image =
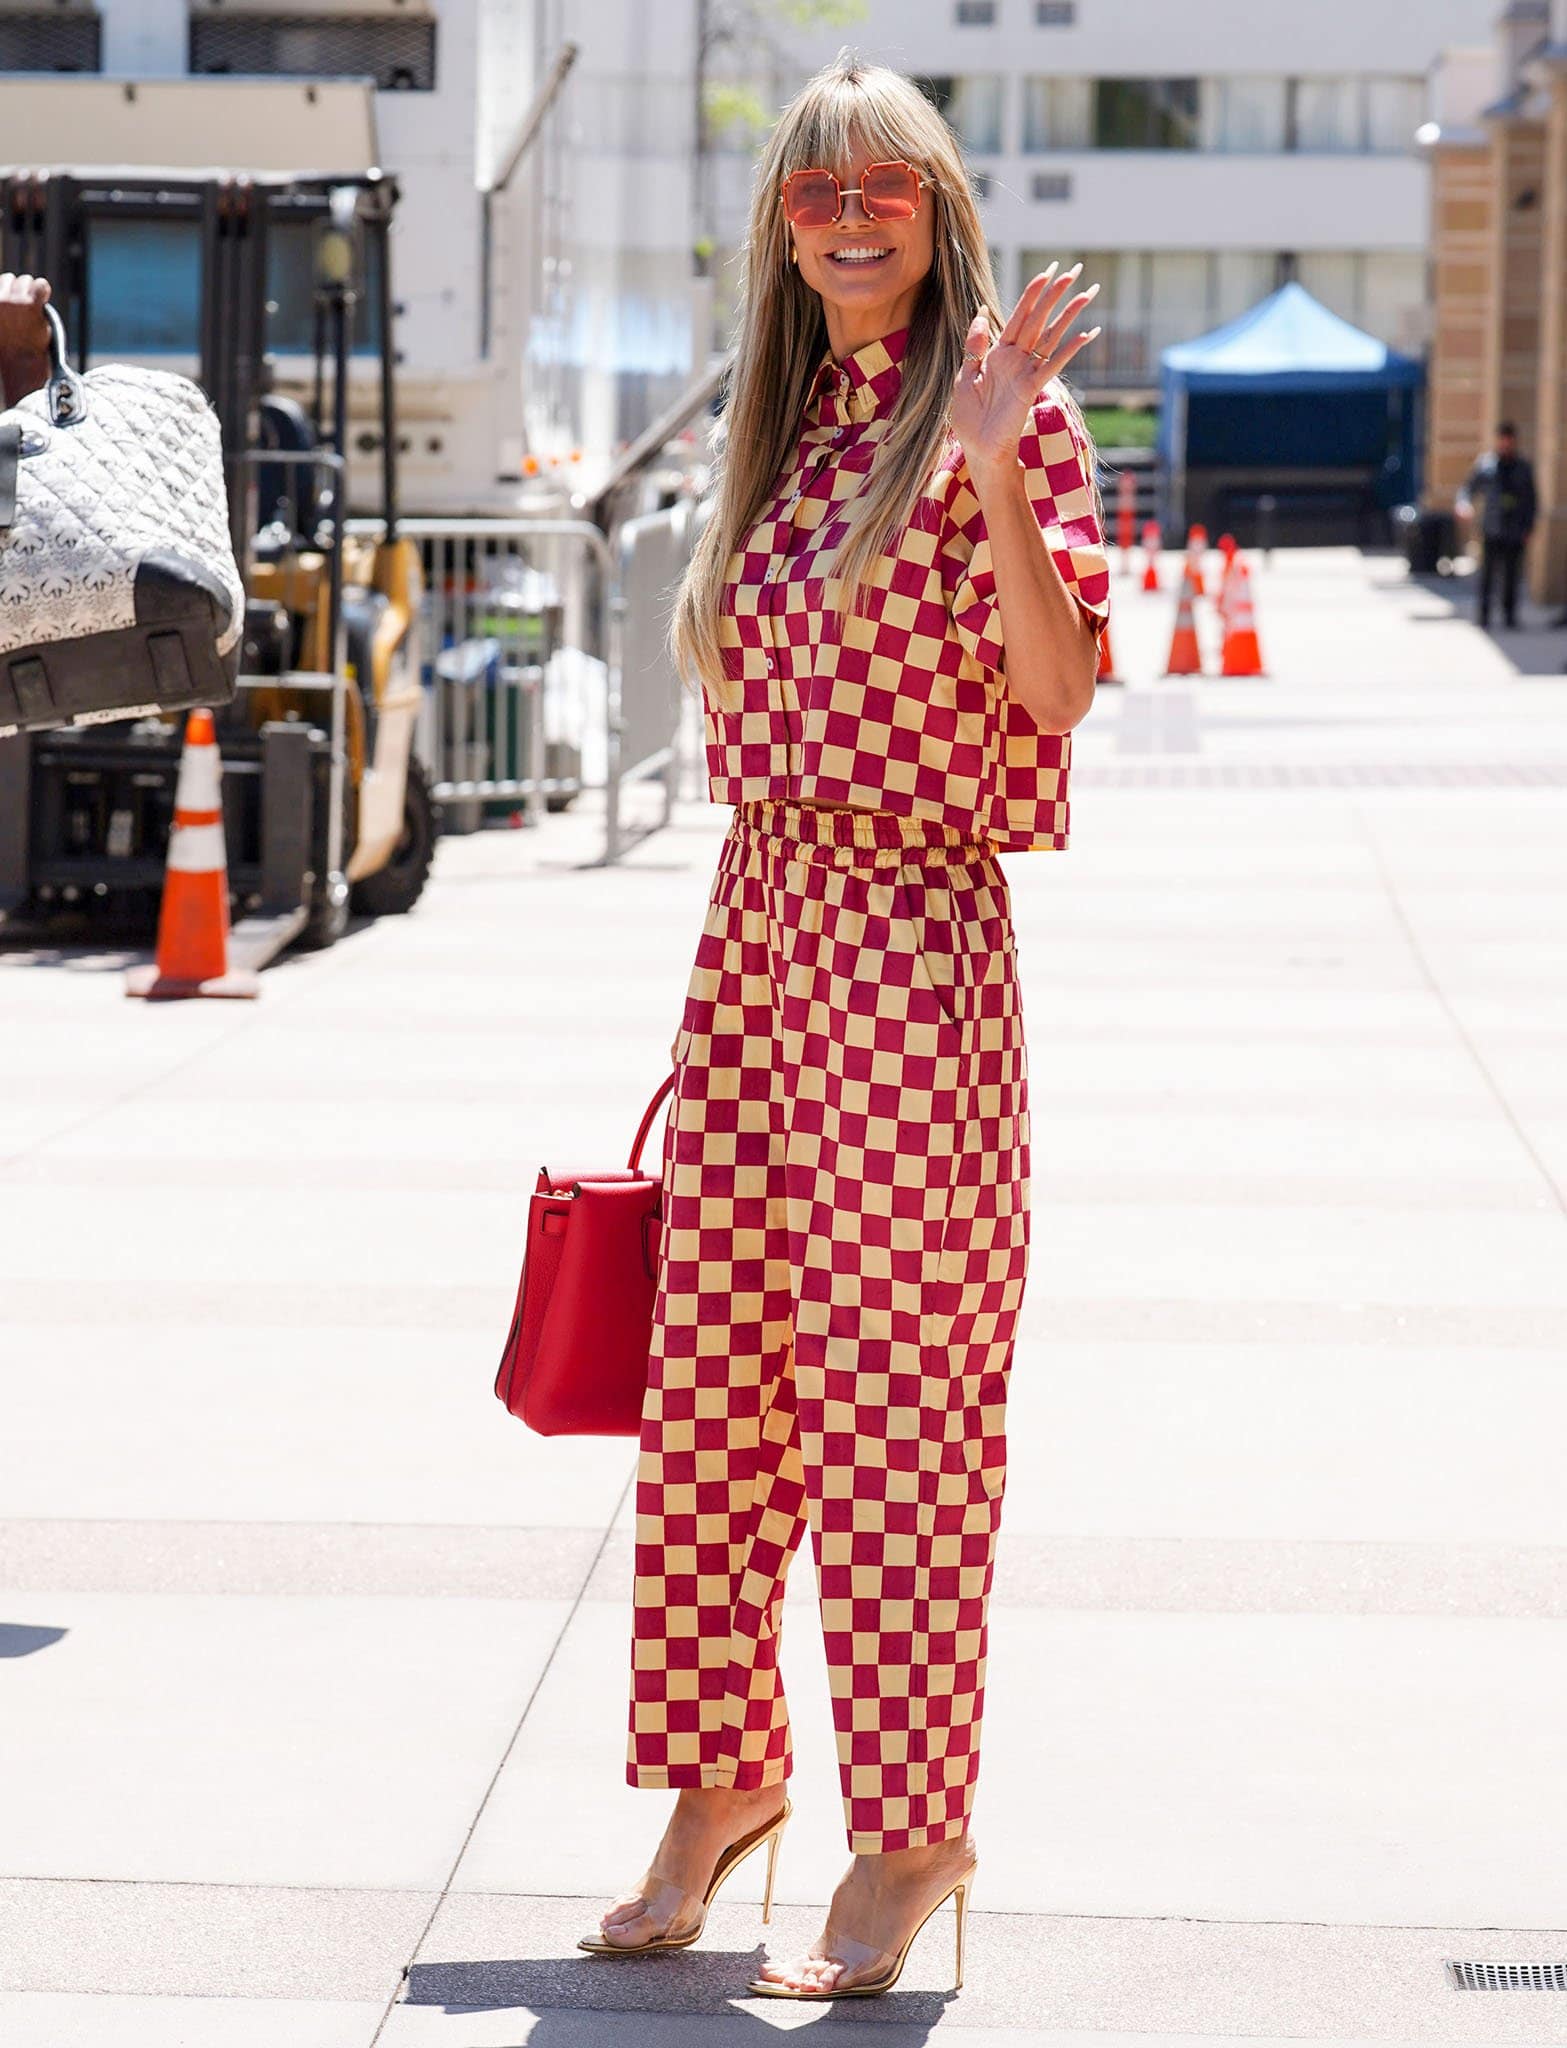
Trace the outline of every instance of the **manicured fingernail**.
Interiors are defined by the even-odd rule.
[[[1086,332],[1083,338],[1085,341],[1090,340],[1099,334],[1102,330],[1101,326],[1097,325]]]
[[[1083,296],[1085,302],[1095,296],[1100,288],[1100,283],[1096,282],[1093,286],[1089,287]]]
[[[1084,266],[1080,260],[1079,262],[1070,268],[1064,275],[1069,278],[1078,275]]]

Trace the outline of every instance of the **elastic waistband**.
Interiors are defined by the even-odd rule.
[[[978,859],[994,851],[991,840],[981,833],[924,816],[909,816],[882,810],[838,809],[785,799],[753,799],[736,806],[735,825],[753,835],[797,847],[854,848],[930,851],[938,857]]]

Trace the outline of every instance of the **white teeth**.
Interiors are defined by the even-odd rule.
[[[843,250],[832,252],[832,260],[839,262],[853,262],[874,260],[891,252],[888,248],[877,249]]]

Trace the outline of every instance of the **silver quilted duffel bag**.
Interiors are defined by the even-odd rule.
[[[0,734],[226,703],[233,697],[245,611],[244,591],[233,556],[218,417],[198,385],[170,372],[109,363],[79,374],[66,361],[64,328],[55,307],[43,307],[51,328],[48,384],[0,413]]]

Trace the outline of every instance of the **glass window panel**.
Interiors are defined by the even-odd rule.
[[[200,285],[200,232],[198,224],[105,219],[90,221],[88,232],[91,349],[94,359],[116,355],[184,354],[194,357],[199,353]]]
[[[1106,79],[1095,81],[1094,145],[1103,148],[1142,148],[1147,146],[1149,124],[1145,82],[1131,79]]]
[[[1238,76],[1204,81],[1207,89],[1203,96],[1203,146],[1212,150],[1238,152],[1276,152],[1284,150],[1286,137],[1287,81],[1281,76]]]
[[[1191,332],[1198,332],[1208,319],[1210,258],[1206,251],[1153,251],[1150,256],[1150,302],[1153,309],[1196,321]]]
[[[1304,152],[1341,153],[1362,150],[1362,81],[1355,77],[1314,77],[1295,80],[1295,147]]]
[[[1027,152],[1054,149],[1083,149],[1092,145],[1094,134],[1094,81],[1086,77],[1033,77],[1024,80],[1024,127],[1022,148]]]
[[[312,228],[309,222],[273,223],[268,236],[266,294],[271,307],[267,324],[267,347],[283,352],[314,352],[314,301]],[[351,352],[357,356],[376,352],[379,347],[379,284],[378,241],[367,235],[360,244],[365,275],[356,281],[357,298],[351,310]]]
[[[1359,251],[1302,251],[1297,258],[1296,274],[1301,284],[1321,302],[1342,317],[1356,324],[1361,324],[1359,304]]]
[[[1095,80],[1094,144],[1107,148],[1195,148],[1199,141],[1199,92],[1197,79],[1158,79],[1112,78]]]
[[[1215,253],[1215,303],[1213,309],[1213,324],[1217,325],[1239,316],[1271,292],[1277,283],[1277,258],[1272,251],[1228,250]]]
[[[1397,153],[1412,149],[1414,132],[1425,118],[1425,93],[1423,81],[1416,78],[1372,77],[1367,80],[1367,147],[1373,151]]]
[[[999,75],[964,76],[955,80],[951,103],[947,110],[947,116],[965,147],[979,153],[998,153],[1001,148],[1002,102],[1002,81]]]
[[[1152,147],[1196,149],[1200,138],[1200,81],[1191,78],[1152,81],[1151,101],[1153,112]]]

